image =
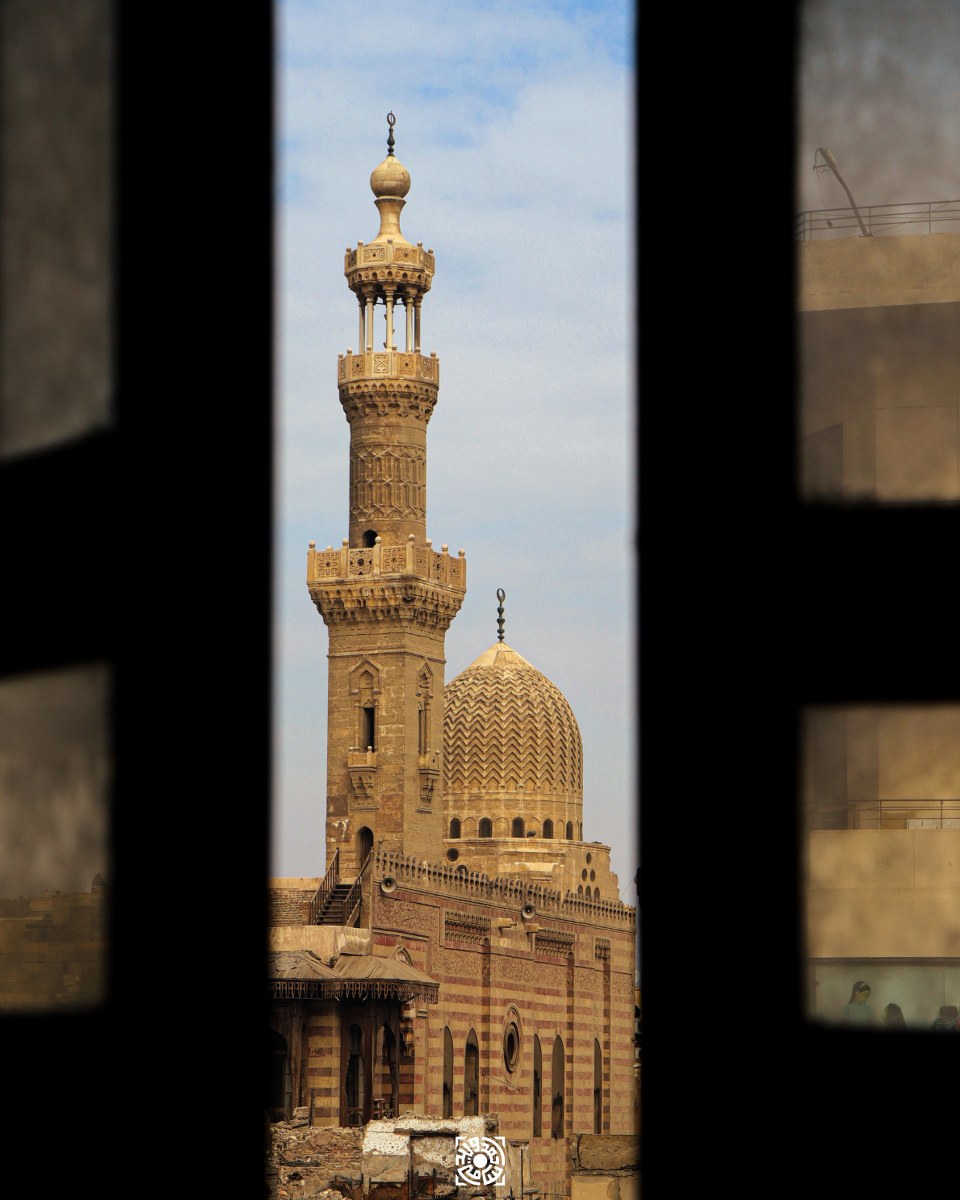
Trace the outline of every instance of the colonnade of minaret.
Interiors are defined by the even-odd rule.
[[[393,115],[389,114],[388,156],[372,171],[370,182],[381,223],[374,240],[346,249],[343,274],[358,303],[358,347],[338,356],[338,392],[350,429],[349,530],[339,545],[320,549],[310,542],[307,587],[329,630],[329,669],[326,844],[328,865],[338,847],[345,874],[359,867],[373,844],[435,858],[443,835],[442,773],[444,634],[464,599],[467,569],[463,550],[451,557],[445,544],[438,553],[426,535],[426,429],[439,393],[439,363],[436,354],[424,355],[420,349],[422,303],[434,275],[434,253],[406,240],[399,225],[411,176],[394,154]],[[397,307],[405,309],[405,349],[395,346]],[[378,309],[383,317],[384,340],[377,346]]]

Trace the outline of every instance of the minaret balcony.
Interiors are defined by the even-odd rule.
[[[456,558],[449,554],[445,545],[439,554],[432,549],[431,543],[416,545],[414,540],[408,540],[405,545],[394,546],[375,545],[371,547],[351,548],[345,543],[338,549],[329,546],[324,550],[318,550],[312,542],[308,550],[307,581],[309,588],[329,582],[411,577],[448,587],[463,594],[466,589],[466,564],[464,551],[460,550]]]
[[[363,284],[374,283],[412,284],[424,291],[429,289],[435,270],[435,257],[432,251],[423,249],[422,244],[413,245],[404,241],[390,239],[366,245],[360,241],[356,249],[348,248],[345,253],[344,273],[352,290]]]
[[[419,352],[392,349],[380,351],[370,351],[355,354],[349,351],[338,356],[338,382],[341,386],[354,382],[363,382],[389,379],[407,379],[439,387],[439,360],[435,353],[425,356]]]

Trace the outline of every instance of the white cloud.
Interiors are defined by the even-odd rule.
[[[441,357],[441,395],[428,432],[428,536],[468,553],[468,596],[447,637],[448,680],[496,640],[496,587],[507,589],[507,640],[567,693],[585,735],[585,779],[604,799],[594,814],[586,795],[585,837],[613,842],[621,882],[633,880],[633,724],[626,665],[632,662],[632,549],[631,335],[633,247],[629,4],[423,4],[411,12],[381,3],[338,9],[286,0],[280,7],[278,277],[280,323],[278,416],[277,647],[274,874],[320,874],[325,781],[326,629],[310,603],[304,581],[307,540],[336,545],[346,533],[348,429],[336,394],[336,355],[358,343],[356,304],[343,279],[343,250],[375,235],[379,222],[367,181],[386,151],[386,111],[396,113],[396,155],[411,172],[412,185],[401,220],[404,235],[436,251],[438,273],[423,310],[423,347]],[[613,686],[593,684],[613,672]]]

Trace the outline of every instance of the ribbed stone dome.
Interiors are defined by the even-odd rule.
[[[538,797],[556,797],[582,804],[582,744],[579,729],[571,707],[559,688],[505,643],[496,643],[450,682],[444,689],[444,792],[448,802],[459,796],[489,793],[501,798],[516,792],[534,802]]]

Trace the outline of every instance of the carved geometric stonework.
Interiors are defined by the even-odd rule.
[[[378,926],[405,931],[416,930],[435,935],[437,929],[436,910],[425,906],[405,901],[399,901],[387,896],[378,895],[375,922]]]
[[[420,780],[420,807],[429,809],[432,805],[433,794],[439,777],[439,770],[435,769],[427,769],[421,768],[419,772]]]
[[[352,807],[356,809],[366,808],[373,809],[378,808],[378,772],[376,767],[362,766],[348,766],[348,774],[351,790]]]
[[[444,915],[444,940],[462,943],[479,945],[490,938],[491,922],[490,918],[472,914],[448,911]]]
[[[351,455],[350,506],[355,519],[374,524],[381,519],[395,517],[423,520],[426,509],[425,480],[425,451],[414,446],[394,449],[361,447],[353,450]]]
[[[535,949],[537,954],[565,958],[573,956],[575,945],[575,936],[555,929],[541,929],[535,935]]]
[[[311,597],[327,625],[346,623],[364,625],[389,623],[424,632],[445,632],[461,607],[464,591],[443,585],[435,585],[424,580],[405,579],[401,581],[339,581],[314,580],[309,585]]]
[[[613,973],[611,976],[611,990],[614,995],[622,998],[633,997],[635,992],[635,986],[633,978],[628,975],[620,973]]]
[[[435,270],[435,256],[421,246],[401,245],[395,242],[366,245],[361,243],[345,252],[344,273],[349,287],[354,293],[366,286],[386,282],[392,282],[400,286],[413,286],[420,297],[429,291]]]
[[[426,380],[407,380],[394,382],[361,380],[341,384],[339,390],[340,401],[349,422],[369,417],[412,419],[427,425],[436,405],[438,391],[436,383]]]
[[[313,597],[337,581],[374,581],[386,576],[414,576],[424,581],[445,586],[461,592],[466,590],[465,558],[462,552],[456,557],[449,555],[444,546],[441,552],[435,552],[430,544],[418,545],[408,538],[407,545],[383,546],[378,539],[373,547],[351,548],[345,544],[339,549],[316,550],[314,543],[310,543],[307,566],[307,583]]]
[[[568,810],[578,816],[582,800],[582,740],[572,709],[560,689],[510,647],[502,643],[490,649],[456,677],[445,687],[444,750],[444,791],[450,805],[458,795],[523,791],[569,797]],[[487,752],[492,745],[499,749],[495,755]]]
[[[505,981],[528,984],[544,983],[543,972],[544,968],[528,960],[505,955],[497,955],[494,964],[494,977]]]
[[[610,958],[610,940],[606,938],[594,938],[594,950],[595,958],[600,961],[609,962]]]
[[[578,995],[587,994],[593,994],[596,989],[595,983],[597,976],[597,972],[592,969],[577,969],[575,973],[575,984]]]

